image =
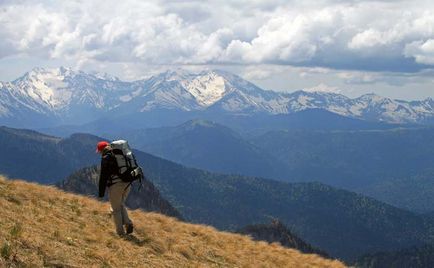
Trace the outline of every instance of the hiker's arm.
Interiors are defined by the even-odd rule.
[[[107,185],[108,177],[110,176],[109,171],[110,171],[109,166],[109,156],[107,155],[103,157],[101,161],[101,167],[99,181],[99,194],[98,196],[102,198],[105,194],[105,190]]]

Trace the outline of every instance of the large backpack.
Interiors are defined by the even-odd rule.
[[[118,168],[118,174],[122,181],[127,182],[132,182],[136,180],[140,180],[140,184],[143,177],[142,169],[138,165],[134,155],[131,149],[128,144],[128,142],[124,140],[118,140],[114,141],[110,144],[112,148],[112,153],[116,160]]]

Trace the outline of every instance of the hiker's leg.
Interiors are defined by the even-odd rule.
[[[132,224],[132,223],[128,215],[128,214],[125,203],[128,196],[131,188],[130,183],[126,183],[124,187],[125,190],[124,191],[122,198],[122,220],[124,225]],[[125,188],[126,187],[128,188]]]
[[[123,207],[123,193],[124,187],[122,187],[121,183],[117,183],[110,186],[108,191],[109,193],[109,199],[112,209],[113,213],[112,213],[115,226],[117,234],[121,235],[125,234],[125,232],[123,226],[123,211],[122,213]]]
[[[130,234],[134,231],[134,227],[132,222],[128,216],[128,213],[125,204],[127,198],[131,188],[131,186],[129,182],[125,187],[126,187],[123,195],[122,210],[122,212],[123,222],[125,226],[126,234]]]

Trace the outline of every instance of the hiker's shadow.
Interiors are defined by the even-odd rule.
[[[134,235],[130,234],[131,235],[126,235],[124,238],[125,240],[130,242],[136,245],[141,247],[150,242],[150,240],[151,239],[147,238],[140,239]]]

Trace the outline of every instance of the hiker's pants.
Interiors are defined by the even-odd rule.
[[[109,200],[112,210],[112,214],[117,234],[121,235],[125,234],[124,225],[127,224],[132,224],[131,220],[129,219],[127,211],[125,206],[125,202],[127,198],[131,188],[130,183],[124,182],[118,182],[108,187]]]

